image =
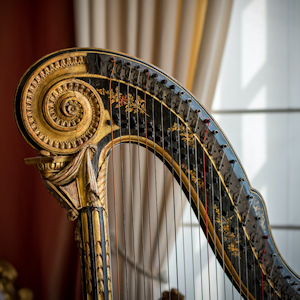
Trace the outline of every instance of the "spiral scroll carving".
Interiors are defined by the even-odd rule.
[[[44,114],[50,126],[61,131],[72,131],[77,130],[81,127],[87,127],[83,135],[77,139],[75,144],[79,145],[91,138],[96,130],[100,120],[100,106],[96,94],[92,91],[91,87],[88,87],[86,83],[78,80],[70,82],[66,80],[55,85],[47,94],[44,100]],[[72,147],[73,143],[70,146]]]
[[[44,148],[54,152],[62,151],[65,152],[76,152],[83,145],[92,139],[100,125],[101,118],[102,102],[100,96],[94,88],[84,81],[76,79],[67,79],[58,82],[47,91],[43,97],[36,99],[40,103],[33,105],[27,101],[26,112],[29,127],[36,142]]]

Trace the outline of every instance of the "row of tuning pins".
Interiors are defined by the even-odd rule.
[[[115,62],[115,58],[111,57],[107,65],[107,75],[108,77],[126,82],[142,89],[151,91],[153,88],[153,82],[156,80],[157,76],[155,73],[150,76],[148,68],[143,68],[137,64],[130,63],[132,62],[119,60]],[[151,80],[151,85],[150,83]]]
[[[153,122],[151,119],[147,120],[147,126],[146,126],[145,118],[129,114],[120,114],[116,113],[116,123],[122,128],[128,129],[128,127],[139,132],[141,134],[145,134],[145,129],[147,128],[147,138],[154,139],[159,143],[164,139],[164,149],[170,149],[172,154],[176,155],[180,155],[182,161],[186,161],[188,156],[192,157],[195,153],[195,149],[192,147],[187,147],[185,143],[181,140],[177,134],[174,134],[167,130],[163,132],[161,125],[153,126]],[[156,82],[157,74],[152,74],[151,78],[153,79],[149,85],[150,91],[156,94],[159,99],[165,100],[168,106],[175,110],[175,112],[181,115],[185,122],[189,122],[190,117],[192,110],[190,105],[192,101],[190,98],[185,101],[182,100],[183,92],[179,91],[177,94],[171,93],[166,94],[167,86],[167,80],[163,80],[160,82]],[[132,66],[130,62],[122,63],[120,60],[116,65],[115,71],[112,77],[132,83],[145,89],[147,88],[148,69],[141,70],[140,66]],[[216,136],[218,133],[217,129],[211,132],[214,137],[212,140],[207,138],[208,142],[204,141],[204,145],[207,149],[209,154],[212,156],[215,150],[217,141]],[[225,144],[220,146],[221,149],[219,155],[216,159],[216,164],[218,171],[222,170],[227,145]],[[193,132],[197,132],[199,121],[200,110],[196,110],[197,118],[191,118],[191,128]],[[236,160],[231,160],[232,167],[229,172],[224,174],[224,180],[227,187],[230,187],[230,179],[233,173],[233,166]],[[239,202],[244,180],[242,177],[241,180],[240,191],[237,197],[235,197],[235,205]],[[191,160],[189,167],[191,170],[195,170],[195,160]],[[204,174],[199,165],[199,178],[203,179]],[[204,137],[203,131],[199,133],[201,141]],[[175,87],[172,85],[167,89],[174,91]],[[172,134],[172,140],[167,138]],[[201,158],[197,158],[200,162],[201,165]]]
[[[163,80],[159,83],[156,82],[157,74],[152,74],[149,86],[147,83],[148,70],[141,70],[140,66],[136,66],[134,67],[128,62],[124,64],[121,62],[117,62],[114,76],[118,79],[132,83],[144,89],[148,89],[151,93],[155,93],[159,99],[164,100],[167,80]],[[192,156],[195,154],[193,146],[187,150],[186,144],[180,142],[177,134],[173,134],[168,131],[163,132],[161,125],[153,126],[153,122],[151,120],[147,121],[147,134],[149,138],[154,139],[154,134],[158,142],[162,142],[163,135],[167,138],[172,134],[172,141],[166,139],[164,142],[166,148],[172,148],[171,151],[175,154],[180,154],[182,160],[186,159],[188,154]],[[189,117],[192,110],[190,106],[191,100],[184,101],[180,98],[184,93],[180,91],[177,95],[177,101],[172,101],[174,94],[169,93],[165,98],[167,104],[183,117],[185,122],[189,122]],[[145,118],[138,118],[132,115],[128,121],[128,114],[121,114],[120,116],[116,115],[116,122],[120,127],[131,128],[137,130],[141,133],[145,133]],[[209,154],[212,156],[216,150],[216,145],[217,141],[216,136],[218,133],[217,129],[211,132],[214,137],[213,139],[206,139],[209,141],[204,141],[204,145],[207,149]],[[249,195],[245,198],[250,202],[247,210],[241,213],[241,225],[245,227],[246,226],[253,199],[253,195]],[[233,211],[240,201],[243,189],[244,182],[244,178],[239,179],[240,185],[239,190],[233,196],[234,203],[230,206]],[[224,158],[227,145],[221,145],[221,150],[215,161],[218,171],[222,171]],[[229,188],[231,183],[230,179],[233,173],[233,167],[236,161],[234,160],[229,161],[232,166],[228,172],[224,173],[224,181],[227,188]],[[255,245],[256,240],[259,238],[265,239],[264,235],[260,237],[256,231],[250,238],[251,243]],[[192,120],[191,128],[196,132],[199,121],[199,117]],[[287,295],[287,287],[283,286],[281,289],[282,295]],[[195,169],[195,162],[191,160],[190,169]],[[258,251],[260,259],[262,258],[263,248]],[[199,178],[203,178],[204,174],[200,170],[199,174]],[[201,142],[204,137],[203,130],[200,134]],[[183,101],[187,104],[183,110],[182,105]],[[276,266],[277,270],[281,270],[282,266]],[[174,91],[174,86],[170,86],[169,89]],[[225,217],[228,213],[224,211],[223,214]],[[272,271],[267,276],[272,277]],[[199,110],[195,112],[199,115]],[[218,197],[216,197],[215,201],[218,201]],[[255,218],[259,221],[259,217]],[[289,278],[284,279],[289,280]]]

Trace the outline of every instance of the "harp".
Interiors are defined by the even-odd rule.
[[[81,256],[83,299],[89,299],[229,299],[237,296],[247,299],[300,299],[299,276],[287,265],[277,249],[271,233],[264,201],[258,191],[252,188],[244,170],[231,145],[218,125],[194,97],[177,82],[155,67],[121,53],[87,48],[62,50],[44,57],[30,68],[21,80],[15,96],[15,116],[20,132],[30,145],[39,151],[39,157],[25,159],[26,164],[36,165],[48,190],[68,212],[68,220],[78,220],[75,235]],[[206,254],[195,253],[193,246],[196,242],[194,234],[185,235],[181,216],[185,208],[197,231],[201,226],[203,230],[196,243],[205,243]],[[131,165],[142,163],[136,158],[142,156],[139,149],[144,149],[143,164],[138,170],[145,169],[143,196],[140,186],[137,193],[142,197],[133,200],[134,189],[142,183],[134,181]],[[110,158],[112,187],[107,189],[107,171]],[[166,173],[170,174],[171,200],[167,196]],[[184,248],[187,240],[191,243],[191,252],[180,256],[181,252],[188,252],[188,248]],[[163,171],[156,170],[158,160],[162,162]],[[171,261],[170,253],[175,247],[175,262]],[[157,196],[157,185],[162,185],[162,195]],[[187,256],[192,260],[191,267],[187,267],[185,261]],[[175,276],[174,287],[170,282],[171,276]],[[133,234],[136,226],[140,229],[139,234]],[[163,199],[161,203],[155,206],[159,197]],[[129,176],[129,185],[123,186]],[[195,272],[196,262],[200,272]],[[123,167],[129,165],[130,172]],[[176,184],[180,192],[175,191]],[[168,270],[164,277],[163,270]]]

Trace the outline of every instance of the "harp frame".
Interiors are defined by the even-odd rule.
[[[178,82],[155,67],[124,54],[111,51],[88,48],[75,48],[55,52],[41,59],[28,70],[21,80],[16,93],[15,102],[15,116],[20,131],[26,141],[40,153],[39,157],[24,160],[28,164],[36,165],[41,173],[46,187],[68,212],[68,219],[73,221],[79,218],[76,237],[81,254],[84,299],[111,299],[112,295],[108,228],[107,221],[106,185],[107,157],[116,144],[128,142],[137,143],[136,133],[129,137],[126,130],[119,136],[116,132],[123,130],[123,125],[129,122],[125,115],[118,115],[112,105],[112,93],[116,93],[117,84],[125,85],[134,90],[144,104],[141,114],[147,112],[146,100],[153,101],[174,116],[186,130],[181,137],[188,146],[190,137],[205,154],[202,159],[210,164],[213,173],[220,181],[229,204],[237,218],[240,229],[245,235],[260,271],[267,285],[266,289],[271,291],[275,297],[286,299],[300,299],[300,278],[285,262],[279,252],[273,239],[264,202],[259,192],[252,188],[245,172],[232,146],[218,124],[198,102],[193,95],[182,87]],[[182,165],[173,159],[173,155],[164,146],[147,137],[147,120],[145,115],[144,134],[138,136],[138,143],[150,150],[155,148],[157,154],[164,157],[168,166],[173,168],[177,175],[181,174],[186,193],[190,189],[193,210],[200,212],[202,228],[208,227],[208,241],[212,246],[215,239],[219,258],[225,258],[226,271],[233,279],[236,286],[241,289],[243,296],[250,299],[264,299],[264,291],[255,298],[253,288],[257,282],[252,283],[252,289],[247,288],[236,269],[215,232],[211,219],[207,219],[204,203],[199,200],[195,186],[191,187],[190,172],[192,168],[188,164],[188,172],[181,172]]]

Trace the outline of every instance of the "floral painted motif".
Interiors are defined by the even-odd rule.
[[[234,257],[239,257],[239,253],[238,244],[239,242],[237,238],[234,233],[230,231],[230,225],[229,227],[230,221],[233,217],[232,215],[229,219],[223,216],[222,215],[222,219],[223,233],[224,240],[228,245],[228,250],[230,254]],[[221,228],[221,216],[220,211],[216,204],[215,204],[214,208],[215,208],[216,217],[216,221],[219,225]]]
[[[187,142],[189,145],[189,146],[194,148],[195,146],[195,139],[194,134],[189,130],[191,129],[185,128],[187,127],[181,124],[177,124],[176,121],[171,128],[168,128],[169,130],[173,132],[175,131],[179,131],[179,133],[183,141]]]
[[[117,86],[115,90],[115,91],[111,90],[111,95],[112,103],[116,103],[115,104],[114,108],[125,107],[125,108],[126,113],[135,113],[135,115],[138,111],[139,113],[145,115],[145,101],[146,100],[142,99],[138,94],[137,99],[134,98],[132,94],[124,94],[120,92],[119,91]],[[106,90],[103,88],[99,89],[97,89],[100,95],[105,95],[110,96],[109,90]],[[146,115],[149,116],[147,113]]]
[[[190,170],[186,165],[182,164],[181,167],[185,172],[190,174],[190,178],[196,185],[197,183],[199,188],[203,188],[204,187],[204,183],[201,181],[199,177],[197,178],[196,170]]]

